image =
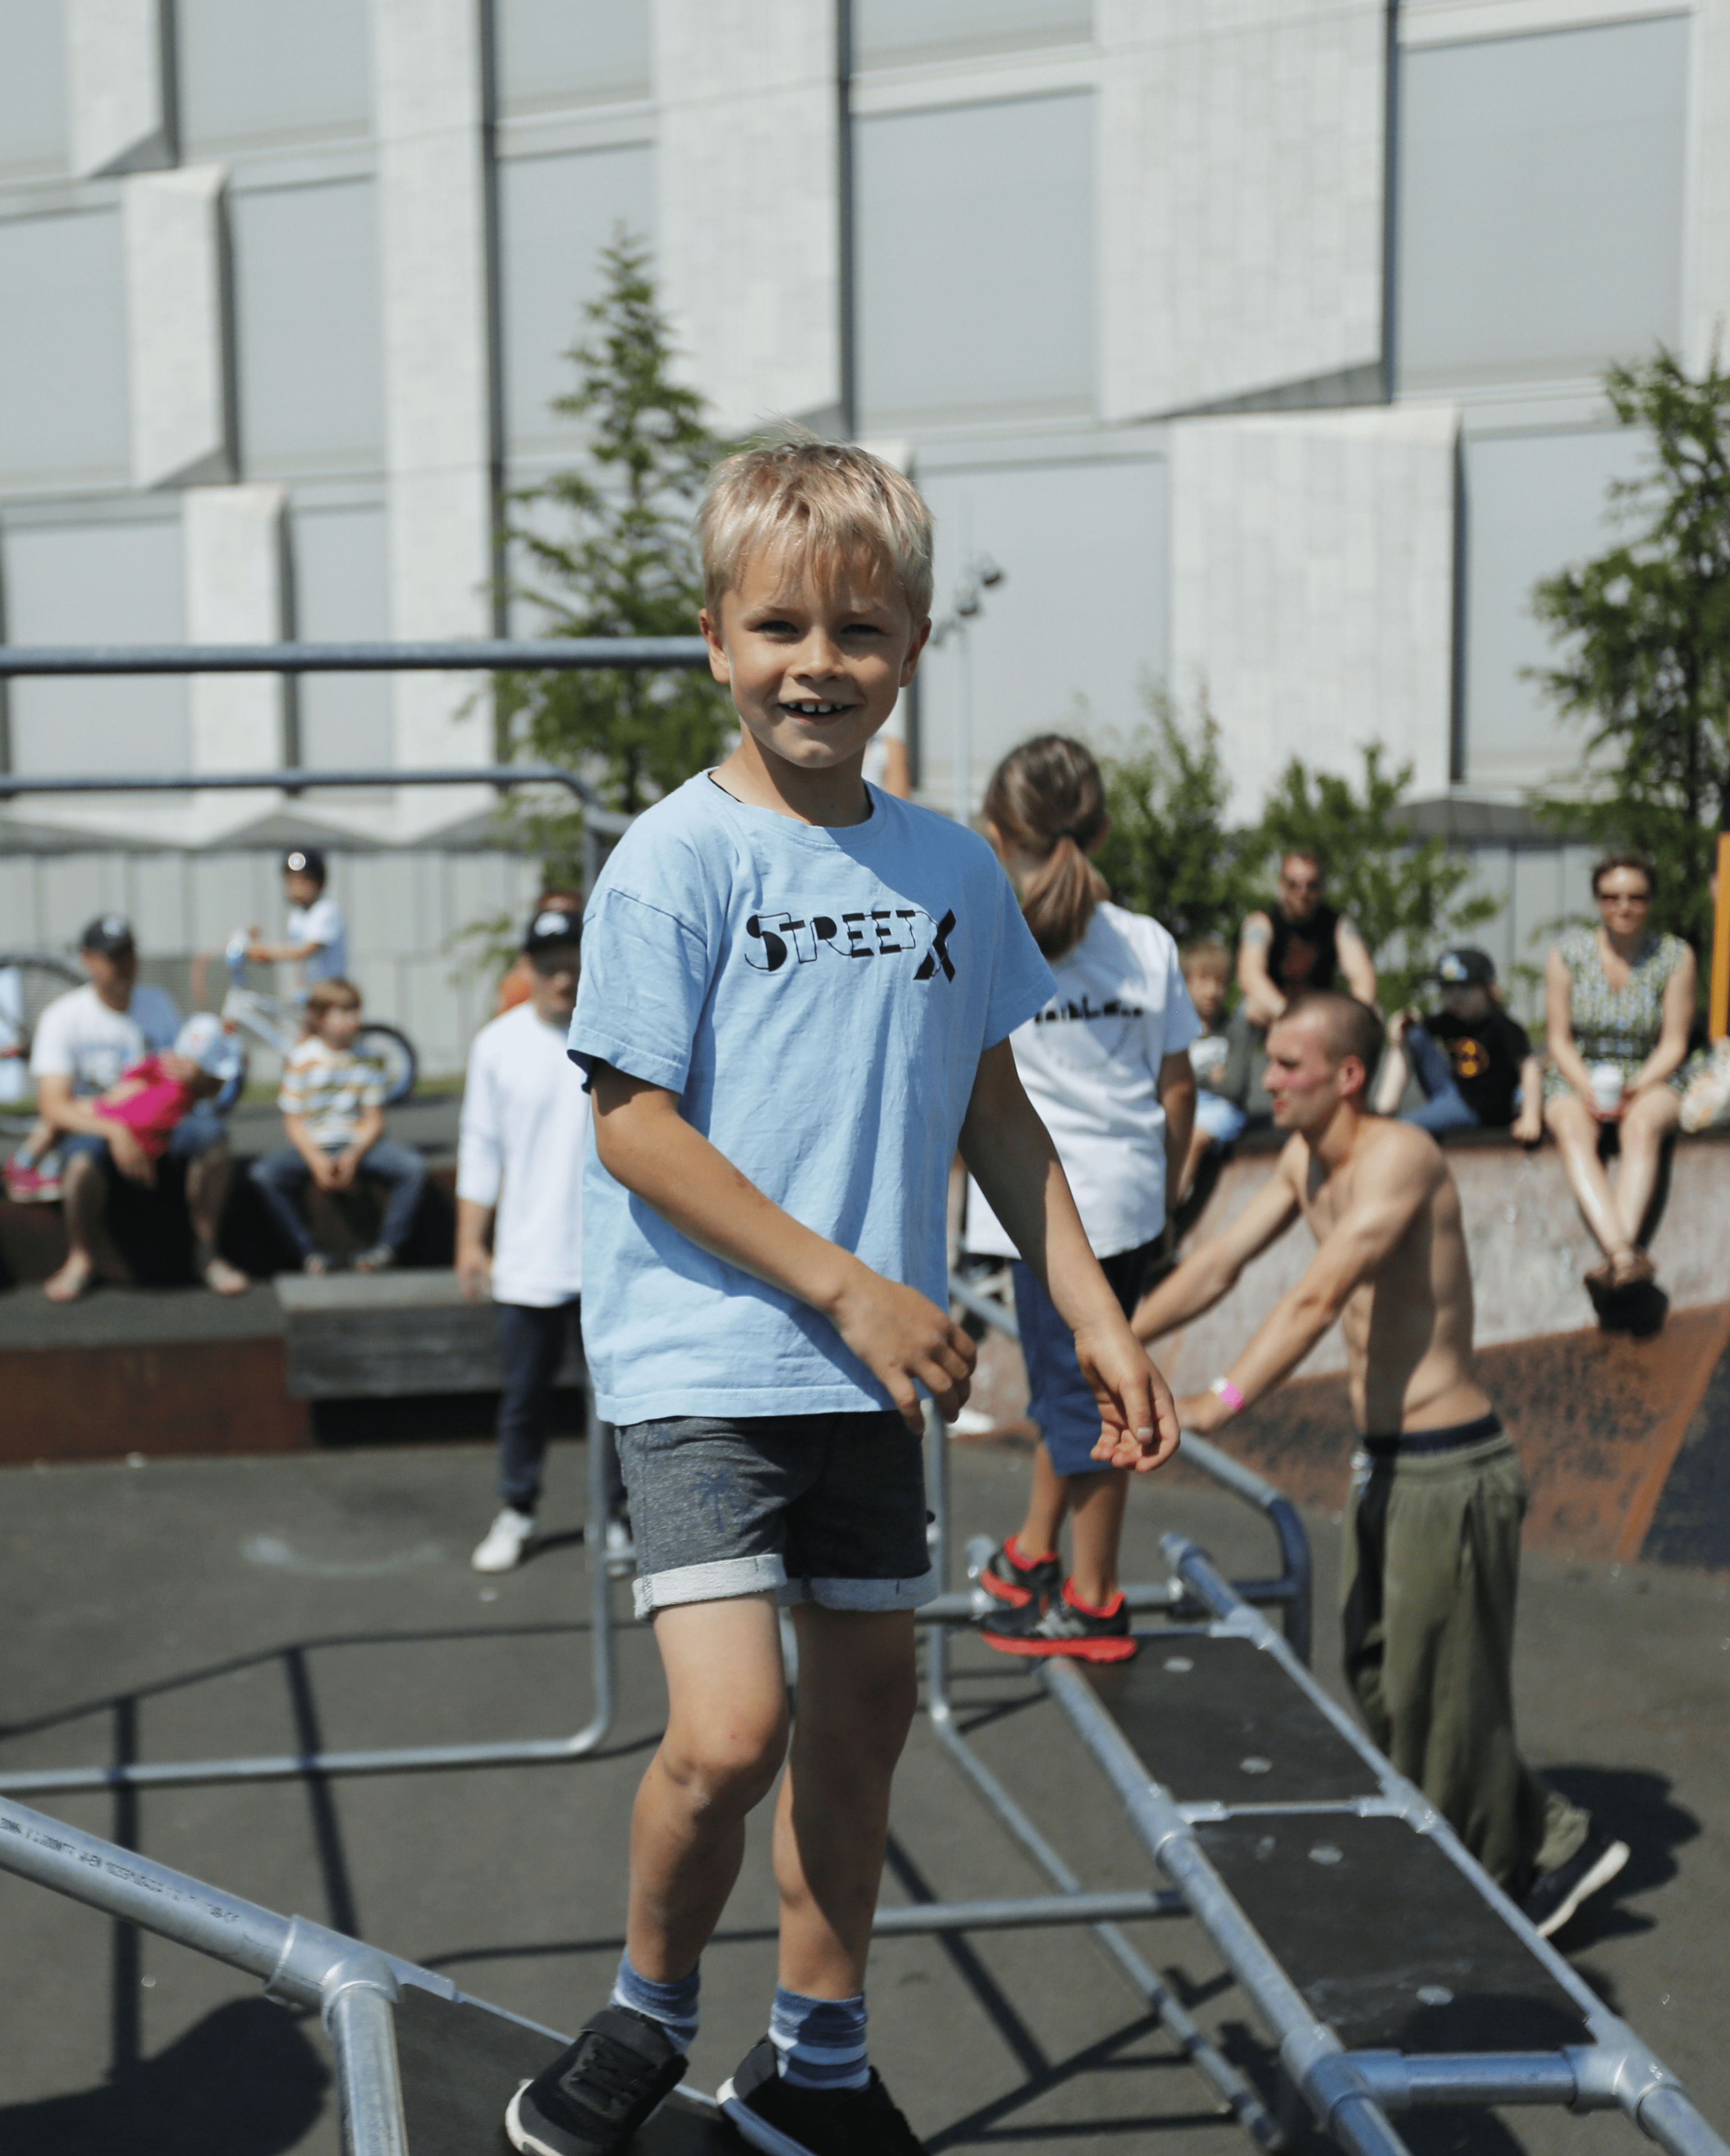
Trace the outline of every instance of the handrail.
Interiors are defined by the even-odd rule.
[[[327,642],[286,641],[185,645],[34,646],[0,644],[0,678],[211,673],[288,673],[436,670],[643,670],[698,669],[707,663],[707,647],[700,636]]]

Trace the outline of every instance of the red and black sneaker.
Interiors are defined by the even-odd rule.
[[[978,1584],[996,1599],[1012,1610],[1031,1606],[1037,1610],[1058,1593],[1062,1582],[1061,1560],[1055,1553],[1034,1559],[1023,1559],[1017,1549],[1013,1534],[995,1551],[977,1575]]]
[[[1116,1662],[1133,1657],[1138,1645],[1130,1635],[1128,1606],[1121,1589],[1104,1609],[1094,1609],[1075,1598],[1072,1582],[1066,1581],[1042,1612],[1034,1602],[1018,1609],[992,1613],[984,1620],[980,1629],[987,1643],[1002,1652],[1029,1657],[1062,1656],[1099,1662]]]

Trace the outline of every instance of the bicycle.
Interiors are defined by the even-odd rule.
[[[230,937],[221,954],[231,980],[220,1011],[226,1025],[246,1031],[286,1059],[303,1036],[300,1016],[294,1004],[246,986],[249,935],[238,929]],[[418,1052],[401,1029],[380,1023],[364,1023],[356,1039],[354,1054],[379,1069],[383,1081],[383,1105],[395,1106],[411,1097],[418,1074]],[[193,983],[195,997],[202,1001],[205,967],[212,952],[201,952],[194,963]]]
[[[47,1005],[85,979],[79,968],[49,953],[33,952],[0,952],[0,1134],[18,1137],[28,1134],[36,1120],[29,1077],[29,1060],[36,1027]]]

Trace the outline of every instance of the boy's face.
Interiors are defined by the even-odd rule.
[[[1211,1026],[1224,1010],[1226,983],[1225,975],[1214,968],[1196,968],[1185,973],[1185,978],[1192,1004],[1203,1023]]]
[[[315,1029],[325,1044],[340,1051],[351,1048],[361,1027],[362,1014],[359,1005],[331,1004],[323,1007],[315,1020]]]
[[[290,905],[301,907],[310,906],[318,898],[323,887],[319,880],[303,871],[288,871],[284,876],[285,895]]]
[[[824,588],[811,576],[809,563],[791,548],[746,558],[737,584],[699,617],[714,678],[728,685],[741,723],[763,754],[811,770],[830,769],[857,758],[890,715],[900,689],[910,682],[931,624],[914,621],[904,595],[882,570],[863,558],[837,565]]]
[[[1440,992],[1441,1006],[1449,1015],[1462,1022],[1475,1022],[1483,1018],[1491,1009],[1492,999],[1487,988],[1478,983],[1442,986]]]

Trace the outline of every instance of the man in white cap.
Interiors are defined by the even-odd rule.
[[[504,1376],[497,1428],[500,1511],[471,1559],[477,1570],[501,1573],[520,1563],[535,1531],[554,1382],[568,1346],[578,1346],[581,1276],[581,1179],[590,1107],[581,1075],[566,1056],[566,1042],[576,993],[581,916],[574,907],[550,904],[536,911],[521,947],[533,973],[530,997],[481,1029],[471,1051],[462,1114],[458,1179],[456,1271],[468,1299],[494,1298]]]
[[[47,1006],[35,1030],[31,1061],[42,1120],[53,1129],[64,1165],[60,1181],[69,1255],[44,1289],[49,1300],[70,1303],[85,1292],[100,1270],[124,1278],[126,1270],[105,1224],[115,1173],[143,1188],[155,1184],[156,1167],[131,1127],[103,1114],[97,1096],[115,1084],[124,1070],[155,1051],[169,1076],[189,1086],[196,1106],[170,1134],[165,1158],[184,1164],[186,1205],[193,1230],[196,1270],[207,1286],[224,1296],[244,1291],[248,1277],[218,1254],[216,1243],[228,1183],[228,1156],[223,1124],[210,1104],[224,1083],[221,1075],[173,1051],[182,1020],[171,998],[158,988],[137,983],[138,955],[131,922],[119,914],[106,914],[90,921],[80,937],[79,955],[90,980]]]

